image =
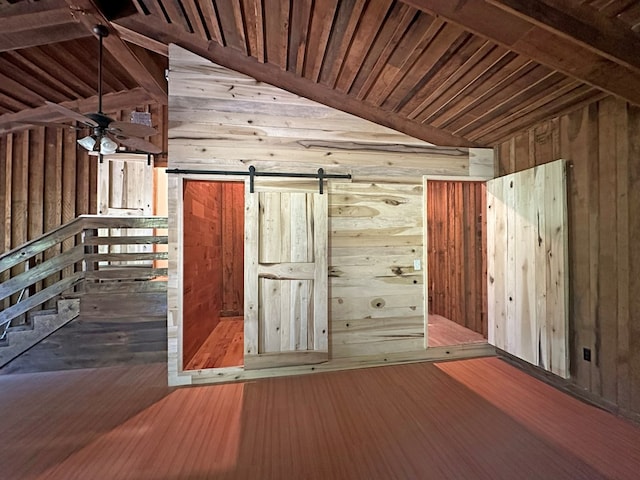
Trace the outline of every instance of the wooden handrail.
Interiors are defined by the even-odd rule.
[[[12,250],[0,255],[0,273],[19,264],[67,239],[82,232],[83,228],[83,217],[78,217],[70,222],[59,227]]]
[[[107,270],[103,272],[92,269],[96,262],[120,262],[163,259],[167,258],[166,252],[116,253],[97,253],[97,245],[158,244],[167,244],[167,235],[116,237],[96,237],[98,229],[165,229],[169,226],[167,217],[104,216],[94,215],[82,215],[68,223],[57,228],[10,251],[0,255],[0,274],[30,260],[35,256],[72,238],[74,239],[75,245],[37,265],[16,274],[0,284],[0,301],[36,284],[59,272],[63,272],[61,279],[36,293],[25,300],[0,311],[0,326],[74,287],[85,281],[108,281],[113,279],[146,280],[166,275],[166,268],[136,268],[126,267],[127,274]],[[73,266],[84,261],[83,271],[74,271]]]

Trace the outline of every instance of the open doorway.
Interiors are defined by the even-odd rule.
[[[486,192],[484,182],[427,180],[426,185],[426,203],[428,274],[428,347],[447,346],[487,341],[487,296],[486,273],[487,266],[486,245]]]
[[[244,293],[244,183],[236,182],[186,180],[184,186],[183,254],[184,258],[183,283],[183,360],[184,370],[191,370],[239,366],[243,365],[244,335],[243,309]]]

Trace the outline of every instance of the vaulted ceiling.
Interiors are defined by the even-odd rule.
[[[64,121],[45,101],[56,102],[83,112],[95,111],[97,103],[97,42],[90,29],[99,22],[110,27],[111,35],[105,39],[105,109],[119,109],[144,103],[166,103],[167,44],[175,43],[215,62],[303,96],[442,146],[491,146],[503,138],[534,123],[571,110],[611,94],[640,106],[640,1],[618,0],[137,0],[129,1],[63,0],[0,0],[0,130],[23,128],[26,121]]]

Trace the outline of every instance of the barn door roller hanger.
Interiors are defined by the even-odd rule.
[[[254,166],[250,166],[248,171],[226,171],[204,170],[174,169],[167,169],[165,173],[172,174],[190,174],[213,175],[246,176],[250,176],[250,193],[254,193],[254,184],[255,178],[260,176],[267,177],[307,178],[317,178],[319,186],[319,193],[323,195],[324,183],[324,179],[350,179],[353,177],[349,174],[325,174],[324,169],[320,167],[316,173],[298,173],[276,172],[258,172]]]

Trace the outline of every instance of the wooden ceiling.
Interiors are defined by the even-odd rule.
[[[97,43],[89,28],[96,23],[110,24],[112,33],[105,43],[105,103],[108,108],[122,108],[148,102],[167,103],[164,76],[168,43],[175,43],[215,62],[306,97],[440,145],[463,146],[491,146],[518,130],[611,94],[640,106],[640,1],[614,0],[157,0],[110,1],[78,0],[0,0],[0,128],[15,128],[18,121],[61,120],[43,103],[47,100],[84,111],[96,110]]]

